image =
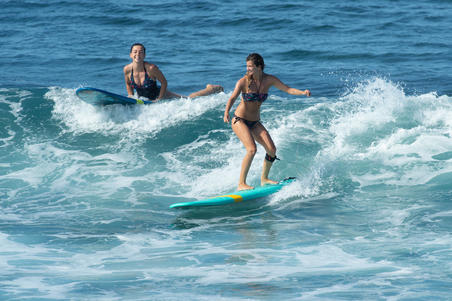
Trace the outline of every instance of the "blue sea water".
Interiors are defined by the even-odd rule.
[[[448,0],[380,1],[186,1],[3,0],[0,7],[0,300],[452,300],[452,2]],[[237,80],[245,73],[245,57],[253,51],[263,54],[267,71],[291,86],[312,91],[312,98],[292,96],[273,89],[262,107],[262,121],[275,141],[280,159],[270,173],[275,180],[294,175],[299,180],[271,197],[237,205],[191,210],[170,210],[168,205],[231,192],[236,188],[244,148],[222,119],[224,108]],[[188,94],[210,83],[223,84],[226,92],[193,100],[177,99],[144,106],[89,106],[74,95],[78,87],[91,86],[126,95],[122,67],[129,62],[129,48],[135,41],[147,45],[147,60],[156,63],[164,73],[173,92]],[[265,151],[260,146],[249,174],[249,183],[257,186]]]

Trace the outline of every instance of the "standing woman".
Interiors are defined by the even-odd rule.
[[[253,189],[246,182],[246,178],[253,159],[256,152],[256,141],[264,147],[266,152],[261,178],[261,185],[270,184],[276,184],[277,182],[270,180],[268,176],[271,167],[276,158],[276,148],[268,132],[260,121],[260,107],[267,98],[269,88],[273,86],[289,94],[310,96],[311,94],[309,90],[302,91],[288,86],[281,82],[277,77],[263,72],[265,66],[262,56],[256,53],[252,53],[247,57],[246,62],[247,72],[245,76],[239,79],[232,94],[227,103],[224,114],[224,122],[229,124],[230,118],[229,112],[239,94],[242,93],[242,100],[235,111],[231,127],[246,149],[246,154],[242,162],[238,190]]]
[[[130,57],[133,61],[123,68],[127,92],[129,97],[133,97],[135,89],[139,97],[145,97],[156,102],[162,99],[185,97],[167,90],[167,81],[165,77],[158,67],[154,64],[144,61],[146,54],[145,47],[139,43],[132,44],[130,51]],[[204,96],[223,91],[222,86],[208,84],[205,89],[193,93],[188,96],[191,98],[200,96]],[[157,80],[161,84],[160,88],[157,84]]]

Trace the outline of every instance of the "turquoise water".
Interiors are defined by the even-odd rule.
[[[451,300],[452,277],[452,129],[451,48],[452,5],[451,1],[364,1],[354,2],[262,1],[255,3],[232,1],[161,1],[157,3],[112,0],[104,2],[80,1],[5,1],[0,12],[0,253],[0,299],[5,300],[299,300]],[[275,180],[295,175],[299,180],[270,197],[233,206],[188,210],[170,210],[168,205],[231,192],[236,186],[244,149],[228,125],[222,123],[223,110],[237,79],[244,75],[246,54],[257,51],[264,56],[267,72],[278,76],[289,85],[312,91],[312,98],[292,96],[273,90],[262,108],[262,121],[276,142],[279,160],[270,173]],[[134,41],[146,44],[148,60],[157,63],[167,77],[171,91],[187,94],[211,82],[223,85],[226,92],[193,100],[178,99],[145,106],[122,106],[94,107],[80,101],[74,94],[78,87],[91,86],[125,95],[122,67],[129,62],[128,51]],[[249,175],[250,184],[257,185],[265,151],[259,147]]]

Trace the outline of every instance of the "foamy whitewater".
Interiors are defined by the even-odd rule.
[[[278,3],[265,0],[258,4],[229,1],[222,3],[165,1],[157,4],[128,1],[91,2],[81,1],[7,1],[1,10],[0,105],[0,300],[451,300],[452,279],[452,115],[450,14],[452,7],[448,1],[372,1],[364,3],[308,2]],[[279,159],[270,171],[273,179],[295,176],[297,180],[272,196],[233,205],[185,210],[168,209],[171,203],[196,200],[235,191],[245,149],[222,117],[235,83],[245,72],[245,56],[254,50],[263,54],[267,71],[294,87],[311,90],[313,97],[292,96],[271,88],[268,100],[262,105],[261,120],[274,139]],[[129,45],[138,41],[147,45],[147,59],[158,64],[167,78],[172,91],[186,95],[209,82],[224,85],[225,92],[195,99],[174,99],[147,105],[95,107],[82,101],[74,94],[78,87],[91,86],[125,95],[122,67],[129,62]],[[248,177],[250,185],[258,185],[265,151],[259,146]]]

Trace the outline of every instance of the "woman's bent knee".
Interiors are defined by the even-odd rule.
[[[257,150],[256,148],[247,148],[247,155],[254,156],[256,154]]]
[[[267,150],[267,154],[268,154],[273,157],[277,156],[276,155],[276,147],[273,147]]]

